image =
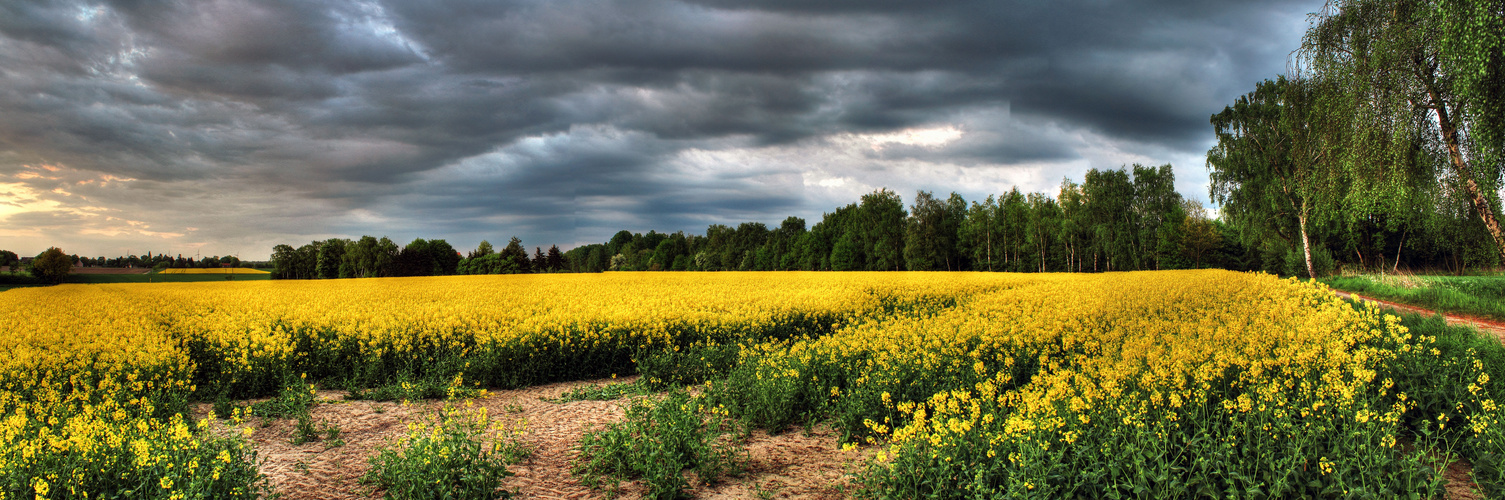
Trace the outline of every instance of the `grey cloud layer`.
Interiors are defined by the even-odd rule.
[[[781,216],[812,204],[787,184],[799,167],[781,166],[785,189],[759,190],[722,175],[687,176],[684,151],[810,146],[833,134],[882,132],[938,124],[961,125],[967,135],[943,148],[888,148],[875,156],[962,165],[1033,164],[1082,160],[1081,133],[1193,154],[1207,146],[1207,117],[1259,79],[1279,73],[1315,2],[1009,2],[571,0],[390,2],[372,1],[124,0],[115,2],[27,1],[0,3],[0,176],[43,163],[153,182],[241,183],[282,207],[308,202],[335,213],[265,230],[286,235],[381,232],[365,214],[407,225],[398,232],[518,233],[561,242],[596,239],[601,219],[670,228],[722,214]],[[142,215],[162,225],[186,224],[160,213]],[[54,220],[32,214],[7,223]]]

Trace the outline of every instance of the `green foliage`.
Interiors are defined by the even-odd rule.
[[[1505,276],[1467,276],[1459,277],[1437,276],[1400,276],[1362,275],[1358,276],[1335,276],[1319,280],[1331,287],[1360,294],[1367,297],[1408,304],[1440,312],[1473,315],[1505,322]]]
[[[1284,266],[1280,275],[1289,276],[1307,277],[1308,271],[1305,256],[1301,248],[1297,247],[1289,250],[1283,258]],[[1319,277],[1330,275],[1335,269],[1335,264],[1331,253],[1324,247],[1314,247],[1312,251],[1312,271]]]
[[[272,399],[250,405],[251,415],[277,419],[288,418],[297,419],[290,439],[291,444],[298,445],[321,440],[329,447],[336,447],[345,444],[339,438],[341,431],[337,425],[326,423],[315,423],[310,411],[316,400],[314,393],[315,387],[300,380],[286,382],[280,393]],[[235,410],[222,394],[215,403],[215,412],[225,414]]]
[[[478,397],[483,389],[464,384],[463,373],[446,378],[441,371],[417,378],[406,371],[397,375],[395,382],[371,387],[356,386],[349,389],[346,400],[403,401],[426,399],[449,399]]]
[[[650,390],[637,381],[632,383],[612,383],[601,385],[586,385],[575,388],[562,394],[557,398],[544,400],[553,403],[566,403],[580,401],[604,401],[620,399],[624,397],[639,396],[649,394]]]
[[[69,274],[73,266],[72,258],[56,247],[50,247],[35,257],[29,264],[28,271],[32,276],[44,281],[55,284],[63,282]]]
[[[0,250],[0,268],[7,268],[13,274],[16,272],[20,264],[19,257],[16,253],[8,250]]]
[[[314,386],[307,384],[300,380],[292,380],[285,383],[281,391],[274,398],[251,405],[252,414],[262,417],[279,419],[286,418],[295,418],[309,414],[310,409],[315,401]]]
[[[635,399],[629,405],[625,419],[600,430],[586,433],[580,441],[578,458],[572,463],[572,473],[580,478],[581,483],[594,489],[608,488],[614,496],[623,480],[642,479],[647,485],[647,497],[659,499],[683,498],[690,484],[683,473],[692,470],[700,483],[713,484],[724,474],[735,472],[739,466],[735,448],[723,437],[735,430],[731,422],[703,397],[692,396],[684,389],[674,389],[661,400],[650,398]]]
[[[386,490],[387,497],[399,500],[415,499],[452,500],[487,500],[512,497],[513,493],[503,489],[502,481],[513,474],[505,466],[529,455],[530,450],[516,439],[516,432],[505,428],[489,429],[487,414],[483,411],[446,407],[431,423],[414,427],[402,439],[381,448],[370,460],[372,468],[361,480]]]
[[[529,272],[532,268],[532,264],[518,237],[512,237],[507,246],[499,252],[494,252],[489,242],[483,241],[481,246],[467,258],[459,260],[456,266],[456,274],[515,274]]]
[[[1348,189],[1345,201],[1351,220],[1402,222],[1409,226],[1435,225],[1438,214],[1449,225],[1476,225],[1484,240],[1469,247],[1483,246],[1498,259],[1505,259],[1505,237],[1501,231],[1498,193],[1505,170],[1505,78],[1505,38],[1499,1],[1449,0],[1341,0],[1314,16],[1294,63],[1314,79],[1327,82],[1318,99],[1335,108],[1326,121],[1348,120],[1338,150],[1344,158],[1338,169],[1345,177],[1338,185]],[[1440,240],[1446,246],[1456,246],[1457,240]]]
[[[1473,479],[1491,499],[1505,495],[1505,412],[1495,403],[1505,396],[1505,348],[1497,339],[1481,334],[1469,327],[1449,326],[1441,316],[1425,317],[1413,314],[1403,314],[1403,322],[1409,329],[1413,346],[1418,346],[1431,339],[1427,349],[1417,349],[1405,352],[1379,376],[1393,379],[1397,391],[1404,394],[1411,407],[1402,417],[1405,435],[1419,443],[1459,453],[1473,464]]]
[[[160,273],[144,274],[88,274],[76,273],[68,276],[64,283],[98,284],[115,283],[179,283],[202,282],[226,282],[228,277],[235,281],[258,281],[271,279],[269,274],[218,274],[214,273],[198,274],[164,274]]]
[[[645,387],[656,390],[660,390],[675,386],[687,386],[722,378],[737,364],[740,347],[734,344],[721,345],[711,344],[698,344],[685,348],[664,349],[643,354],[636,360],[638,370],[642,377],[640,383]]]
[[[335,239],[330,239],[319,245],[316,263],[316,273],[318,278],[325,279],[334,279],[340,277],[340,267],[343,262],[347,240]]]
[[[538,247],[531,258],[516,238],[498,253],[487,243],[453,264],[457,274],[506,274],[535,272],[666,271],[787,271],[980,270],[1018,272],[1113,271],[1219,266],[1241,269],[1247,265],[1216,250],[1245,242],[1228,242],[1203,214],[1191,214],[1182,205],[1183,197],[1175,191],[1172,167],[1132,165],[1116,170],[1091,170],[1083,184],[1064,181],[1058,199],[1044,193],[1023,193],[1016,189],[971,205],[956,192],[943,199],[921,190],[907,213],[902,197],[885,188],[863,195],[858,202],[835,208],[810,229],[802,218],[790,217],[774,228],[759,222],[708,225],[704,235],[620,231],[605,243],[579,246],[566,252]],[[365,236],[359,243],[344,242],[345,256],[337,273],[342,277],[445,274],[448,267],[424,265],[426,255],[450,254],[429,249],[443,240],[416,240],[403,250],[376,251],[376,239]],[[320,277],[316,262],[323,241],[299,249],[280,244],[274,251],[275,279]],[[392,261],[369,272],[372,255]],[[1247,253],[1247,248],[1237,247],[1229,252]]]
[[[961,270],[961,258],[957,239],[962,222],[967,213],[964,201],[954,192],[946,202],[938,199],[928,192],[922,190],[917,193],[906,222],[904,257],[908,269],[920,271],[935,270]]]

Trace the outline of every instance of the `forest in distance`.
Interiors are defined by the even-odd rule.
[[[1066,180],[1057,194],[1009,192],[970,203],[955,192],[943,198],[920,190],[907,206],[899,194],[883,188],[826,214],[811,228],[804,219],[790,216],[773,228],[759,222],[709,226],[704,234],[618,231],[609,241],[560,251],[557,246],[528,248],[516,237],[500,250],[487,241],[463,255],[445,240],[415,240],[403,247],[384,237],[314,241],[297,248],[279,244],[272,254],[273,279],[298,279],[546,272],[654,271],[844,271],[963,270],[1017,272],[1083,272],[1207,268],[1262,271],[1283,275],[1306,274],[1299,241],[1272,239],[1211,216],[1200,202],[1175,192],[1171,166],[1148,167],[1136,165],[1121,170],[1090,170],[1081,184]],[[1368,240],[1374,247],[1337,247],[1382,262],[1398,255],[1405,267],[1447,267],[1461,258],[1471,266],[1493,265],[1487,239],[1474,250],[1453,245],[1443,235],[1432,242],[1420,231],[1408,235],[1404,245],[1383,246],[1384,236]],[[1320,274],[1353,264],[1323,246],[1316,254]],[[1333,235],[1333,243],[1366,241]]]
[[[955,192],[944,198],[920,190],[907,207],[899,194],[883,188],[826,214],[813,227],[800,217],[788,217],[773,228],[760,222],[709,226],[703,234],[619,231],[607,242],[580,246],[563,253],[556,247],[527,249],[516,237],[500,250],[485,241],[462,257],[446,240],[418,240],[401,247],[386,238],[334,239],[310,243],[297,248],[281,244],[272,252],[273,278],[320,278],[541,272],[783,270],[837,271],[886,270],[1076,271],[1190,268],[1227,265],[1246,266],[1242,252],[1229,253],[1222,243],[1227,229],[1208,217],[1200,205],[1175,193],[1170,164],[1152,168],[1136,165],[1129,169],[1089,172],[1084,183],[1064,182],[1059,196],[1013,191],[970,204]]]
[[[1341,270],[1415,269],[1456,273],[1505,265],[1505,233],[1501,229],[1501,188],[1505,186],[1505,19],[1502,2],[1463,2],[1432,9],[1419,3],[1357,3],[1341,10],[1330,4],[1290,57],[1288,74],[1255,83],[1252,90],[1209,118],[1217,142],[1205,155],[1210,182],[1207,201],[1218,210],[1214,218],[1195,197],[1176,193],[1170,165],[1088,170],[1080,184],[1066,178],[1055,193],[1011,190],[974,201],[919,190],[907,203],[895,190],[879,189],[809,222],[801,218],[709,226],[701,233],[620,230],[605,242],[561,250],[555,245],[529,247],[515,237],[500,248],[485,240],[476,249],[458,249],[443,239],[417,239],[405,244],[374,236],[275,246],[269,263],[274,278],[287,279],[546,272],[779,270],[964,270],[1026,272],[1092,272],[1213,267],[1315,277]],[[224,264],[157,257],[148,266],[169,262],[170,267]],[[98,265],[129,265],[139,258],[103,259]]]
[[[1254,89],[1209,118],[1217,142],[1206,154],[1210,199],[1220,214],[1213,219],[1196,200],[1175,192],[1170,165],[1087,171],[1082,184],[1066,179],[1057,193],[1021,193],[1018,189],[969,203],[956,193],[944,198],[920,190],[907,207],[899,194],[883,188],[829,213],[812,226],[793,216],[772,227],[759,222],[709,226],[704,234],[618,232],[605,243],[530,253],[515,237],[498,253],[487,241],[464,257],[443,240],[416,240],[402,248],[384,237],[312,242],[297,248],[280,244],[273,253],[274,278],[302,278],[620,270],[969,270],[1025,272],[1081,272],[1214,267],[1316,277],[1341,269],[1374,270],[1422,269],[1459,273],[1505,265],[1505,234],[1499,223],[1505,164],[1505,2],[1450,2],[1436,9],[1417,2],[1329,4],[1290,57],[1288,74],[1254,84]]]

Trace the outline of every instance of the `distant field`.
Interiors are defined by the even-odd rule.
[[[134,268],[77,268],[65,279],[63,283],[92,284],[138,283],[177,283],[200,282],[247,281],[270,280],[269,270],[262,270],[246,268],[234,268],[229,272],[224,268],[206,269],[170,269],[161,274],[150,273],[150,269]],[[0,292],[18,288],[45,285],[24,272],[13,274],[0,272]],[[182,273],[186,271],[198,271],[194,273]],[[178,272],[165,274],[172,271]]]
[[[247,268],[171,268],[162,270],[159,274],[214,274],[218,275],[231,274],[271,274],[267,271]]]

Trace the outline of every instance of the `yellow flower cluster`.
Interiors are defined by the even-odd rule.
[[[168,417],[202,384],[238,391],[239,384],[308,372],[311,378],[341,376],[340,370],[382,370],[459,361],[464,380],[500,385],[628,372],[628,358],[641,352],[695,345],[747,345],[740,357],[755,383],[812,387],[810,394],[787,396],[792,405],[868,400],[885,411],[848,422],[891,444],[888,454],[966,447],[991,460],[1023,462],[1025,452],[1072,445],[1099,425],[1174,433],[1191,407],[1212,407],[1223,415],[1274,414],[1239,439],[1288,439],[1324,418],[1391,425],[1408,409],[1404,394],[1389,410],[1358,400],[1390,389],[1375,368],[1401,352],[1387,346],[1417,346],[1393,317],[1345,305],[1320,285],[1224,271],[1174,271],[1083,275],[974,273],[613,273],[601,275],[521,275],[163,284],[67,285],[6,291],[7,303],[27,305],[0,310],[0,402],[0,479],[43,494],[71,483],[63,470],[40,462],[61,456],[152,466],[162,447],[192,447],[203,435]],[[507,379],[500,372],[556,370],[553,374]],[[74,461],[71,472],[115,470]],[[1311,466],[1327,472],[1334,462],[1313,456]],[[187,480],[162,475],[161,485],[183,486]]]
[[[5,291],[6,303],[20,305],[0,310],[0,420],[0,483],[11,477],[36,491],[54,491],[69,483],[62,473],[47,472],[30,481],[33,471],[56,470],[48,461],[67,456],[72,470],[91,473],[151,465],[158,446],[194,446],[197,434],[182,436],[161,419],[181,411],[190,396],[208,397],[193,381],[231,388],[249,379],[279,380],[306,370],[308,357],[331,360],[322,376],[339,376],[337,370],[438,362],[441,355],[464,360],[502,351],[498,369],[529,370],[530,360],[558,358],[557,366],[590,377],[589,369],[626,372],[627,366],[591,365],[597,353],[612,353],[626,363],[633,352],[705,341],[736,342],[746,337],[777,337],[858,318],[896,303],[941,301],[1018,281],[1001,275],[951,275],[860,273],[699,273],[615,274],[474,276],[311,281],[75,285]],[[144,455],[106,457],[108,450],[133,450]],[[497,381],[467,375],[466,379],[496,385]]]
[[[921,453],[931,460],[1005,460],[1018,466],[1080,440],[1084,433],[1105,431],[1126,439],[1122,429],[1140,429],[1164,444],[1167,434],[1180,432],[1188,414],[1203,428],[1216,420],[1241,428],[1223,437],[1231,450],[1239,439],[1283,440],[1301,438],[1331,420],[1393,428],[1408,408],[1403,396],[1390,408],[1373,409],[1376,398],[1393,397],[1390,380],[1377,380],[1377,369],[1388,360],[1417,348],[1398,318],[1367,308],[1356,309],[1335,298],[1324,286],[1256,274],[1215,271],[1176,271],[1082,275],[1047,275],[970,296],[957,307],[857,322],[821,339],[765,346],[755,354],[759,379],[789,379],[789,384],[821,384],[793,367],[846,366],[852,392],[870,387],[872,404],[888,408],[888,417],[862,421],[872,443],[888,441],[880,460]],[[1333,461],[1311,456],[1313,468],[1331,473]],[[942,387],[933,393],[914,394],[918,386]],[[1395,446],[1393,433],[1375,441]],[[887,391],[908,391],[905,402]]]

